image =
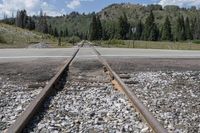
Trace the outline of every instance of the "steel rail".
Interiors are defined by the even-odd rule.
[[[152,130],[156,133],[166,133],[168,132],[158,121],[148,109],[137,97],[127,86],[116,73],[117,72],[113,71],[109,64],[107,62],[101,55],[98,51],[93,45],[92,47],[94,51],[97,55],[99,59],[105,67],[109,73],[111,77],[112,80],[116,80],[118,84],[119,84],[122,89],[122,90],[127,96],[133,105],[136,109],[141,115],[143,118],[148,124]]]
[[[70,59],[71,60],[67,60],[63,67],[57,72],[57,73],[49,82],[44,88],[37,96],[33,101],[32,99],[32,101],[27,108],[17,119],[5,132],[8,133],[19,133],[23,131],[23,130],[26,126],[30,120],[37,112],[44,102],[45,100],[51,93],[56,87],[59,83],[59,81],[64,73],[64,72],[68,71],[69,66],[73,60],[76,56],[80,49],[83,45],[84,44],[79,44],[77,49],[75,51]]]

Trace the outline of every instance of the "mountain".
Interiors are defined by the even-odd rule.
[[[171,5],[173,6],[167,6],[163,7],[160,5],[154,5],[142,6],[144,5],[125,3],[121,3],[123,4],[113,4],[103,9],[99,12],[96,13],[99,15],[104,27],[108,27],[113,25],[116,26],[118,22],[119,17],[124,14],[126,14],[129,22],[133,28],[141,19],[143,23],[144,23],[147,17],[150,13],[150,11],[153,11],[155,18],[156,23],[160,29],[163,24],[166,17],[167,15],[172,23],[172,29],[176,29],[173,26],[175,26],[176,20],[177,20],[179,16],[183,15],[185,17],[183,18],[189,17],[190,21],[191,20],[196,17],[200,17],[200,10],[193,7],[187,9],[185,8],[181,8],[177,6]],[[90,22],[91,24],[92,14],[94,13],[84,14],[80,14],[76,12],[74,12],[70,13],[70,14],[59,17],[49,17],[48,21],[52,26],[53,27],[58,27],[59,30],[64,30],[66,26],[67,27],[69,31],[70,36],[71,35],[75,32],[79,32],[79,34],[84,34],[88,33]]]
[[[62,30],[65,31],[67,27],[70,36],[72,36],[74,34],[86,34],[90,31],[88,30],[89,28],[92,16],[91,14],[86,14],[88,15],[82,14],[80,14],[76,12],[73,12],[68,15],[63,16],[59,17],[48,17],[48,23],[52,25],[53,29],[56,27],[57,29],[58,27],[58,31]]]
[[[194,18],[199,20],[195,23],[198,23],[200,19],[200,9],[196,9],[196,7],[186,8],[181,8],[177,6],[172,5],[163,7],[160,5],[149,5],[145,6],[137,4],[126,3],[123,3],[119,4],[113,4],[106,7],[99,12],[95,13],[100,17],[105,34],[109,34],[109,38],[117,38],[119,30],[119,17],[123,15],[124,14],[126,14],[129,23],[132,28],[135,28],[137,24],[140,20],[144,24],[151,11],[152,11],[155,17],[155,21],[156,25],[161,32],[162,28],[162,27],[167,16],[168,16],[172,26],[172,32],[175,36],[177,21],[179,17],[183,16],[185,20],[188,16],[190,22],[194,21]],[[83,39],[85,39],[89,36],[89,32],[90,26],[94,13],[85,14],[81,14],[77,12],[73,12],[71,13],[66,15],[55,17],[46,16],[48,25],[51,25],[52,30],[55,30],[55,27],[58,32],[62,32],[64,33],[67,29],[68,33],[68,36],[78,36]],[[34,15],[33,19],[37,22],[39,21],[40,17]],[[196,27],[199,28],[200,31],[200,27]],[[200,34],[199,37],[200,39]]]
[[[183,15],[184,17],[188,17],[192,20],[195,16],[199,16],[200,14],[200,10],[198,10],[194,7],[188,8],[190,9],[182,8],[173,5],[169,6],[165,6],[164,8],[160,5],[151,5],[145,6],[137,4],[138,5],[127,3],[123,3],[121,4],[113,4],[105,8],[101,11],[98,13],[101,17],[102,20],[107,21],[117,21],[119,17],[125,13],[126,14],[129,21],[132,25],[134,25],[141,20],[144,22],[147,17],[150,13],[152,10],[155,16],[156,23],[159,25],[162,25],[167,15],[174,24],[178,17],[179,16]]]

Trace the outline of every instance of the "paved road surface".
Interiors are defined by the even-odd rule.
[[[97,48],[100,53],[104,56],[109,57],[123,57],[142,58],[200,58],[200,51],[188,51],[168,50],[163,50],[143,49],[134,49],[114,48]],[[0,49],[0,61],[5,60],[9,60],[26,59],[45,58],[63,58],[70,57],[73,53],[75,49],[76,48],[65,48],[61,49],[55,48],[57,49],[51,48],[53,49]],[[96,56],[94,52],[89,48],[82,48],[82,49],[78,55],[78,57],[92,57]]]
[[[113,57],[117,56],[124,57],[144,58],[200,58],[200,51],[193,51],[175,50],[164,50],[146,49],[135,49],[117,48],[98,48],[98,49],[103,56],[109,56]]]
[[[44,58],[48,57],[52,58],[67,57],[73,54],[73,53],[75,49],[75,48],[56,49],[56,48],[54,49],[0,49],[0,59],[17,58]]]

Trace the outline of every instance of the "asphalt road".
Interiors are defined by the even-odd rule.
[[[103,56],[114,57],[125,57],[142,58],[200,58],[200,51],[195,51],[177,50],[168,50],[150,49],[135,49],[117,48],[97,48],[97,49]]]
[[[53,49],[0,49],[0,59],[18,58],[44,58],[48,57],[51,58],[68,57],[72,55],[75,49],[75,48],[56,49],[52,48]]]
[[[133,49],[115,48],[97,48],[97,50],[103,55],[101,56],[117,58],[118,57],[122,57],[141,58],[200,58],[200,51],[196,51],[170,50],[165,50],[145,49]],[[27,59],[48,58],[66,58],[71,56],[75,50],[75,48],[69,48],[57,49],[52,48],[50,49],[0,49],[0,61],[4,60],[8,60]],[[81,49],[78,55],[79,58],[89,57],[93,57],[96,56],[94,52],[89,48],[81,48]]]

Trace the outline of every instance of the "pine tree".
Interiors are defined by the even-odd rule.
[[[68,28],[66,27],[65,29],[64,36],[67,37],[68,35]]]
[[[45,17],[44,21],[43,25],[44,23],[43,27],[44,25],[43,29],[44,27],[43,33],[49,34],[48,33],[48,28],[47,19]]]
[[[22,21],[22,28],[25,28],[28,20],[28,16],[27,15],[26,10],[22,10],[24,11],[21,11]]]
[[[108,31],[104,29],[103,28],[102,39],[104,40],[108,40],[109,38]]]
[[[29,18],[28,16],[27,25],[26,23],[26,28],[30,30],[34,30],[35,28],[35,23],[30,16]]]
[[[53,35],[54,35],[54,32],[52,28],[52,27],[51,23],[48,27],[48,34]]]
[[[96,22],[97,26],[96,24],[97,29],[97,33],[95,34],[97,34],[97,38],[98,40],[102,39],[102,33],[103,31],[101,22],[99,16],[97,16],[96,18]]]
[[[123,16],[120,16],[119,21],[119,29],[120,39],[125,39],[123,40],[127,39],[127,35],[129,32],[130,25],[129,25],[126,14],[125,15],[125,12]]]
[[[167,40],[172,41],[173,39],[171,29],[171,24],[168,17],[166,17],[164,24],[162,28],[162,35],[161,39],[163,40]]]
[[[15,25],[18,27],[20,27],[22,25],[22,21],[20,17],[22,17],[20,15],[20,11],[18,9],[15,21]]]
[[[196,27],[195,29],[196,21],[197,21],[196,16],[193,20],[192,18],[191,24],[191,28],[190,26],[191,31],[192,39],[196,39],[195,38],[194,36],[195,32]]]
[[[186,38],[187,40],[191,40],[192,38],[192,36],[190,26],[190,22],[188,16],[185,21],[185,30]]]
[[[186,39],[185,28],[184,20],[183,16],[179,17],[178,16],[176,27],[176,40],[185,40]]]
[[[138,40],[140,40],[142,36],[143,30],[143,24],[141,20],[140,20],[136,27],[135,38]]]
[[[194,34],[194,39],[200,39],[200,18],[196,18],[195,26],[193,27],[195,27]]]
[[[90,25],[90,33],[89,31],[90,35],[90,40],[97,40],[98,39],[98,35],[97,32],[98,32],[97,28],[97,24],[96,15],[94,14],[92,18],[92,21]]]
[[[159,37],[159,30],[155,24],[153,24],[153,26],[151,28],[148,40],[151,41],[157,41]]]
[[[179,40],[181,40],[181,20],[179,16],[176,23],[176,38],[177,42]]]
[[[58,46],[61,46],[61,37],[59,35],[58,40]]]
[[[151,11],[149,16],[147,18],[145,22],[144,30],[143,35],[142,34],[144,40],[149,40],[154,41],[158,40],[159,36],[159,32],[158,28],[155,23],[155,20],[153,12]]]
[[[40,13],[40,17],[43,17],[43,10],[41,8]]]
[[[181,16],[181,40],[186,40],[186,36],[185,27],[185,23],[184,18],[185,17]]]
[[[62,30],[61,30],[59,35],[61,36],[59,37],[63,37],[63,35],[64,35]]]
[[[48,27],[46,15],[43,15],[43,13],[41,9],[39,21],[37,25],[37,31],[42,32],[47,34],[48,32]]]
[[[57,37],[59,36],[57,29],[58,28],[54,28],[54,36]]]
[[[134,28],[130,26],[129,25],[129,30],[127,35],[127,39],[131,39],[130,40],[134,38],[133,34],[133,30]]]
[[[151,28],[154,22],[154,16],[151,10],[150,14],[146,19],[144,27],[143,38],[144,40],[148,40],[149,36],[150,36]]]
[[[28,17],[26,11],[27,10],[20,10],[22,11],[17,11],[17,15],[16,18],[15,23],[17,27],[25,28],[27,23],[28,23]]]

